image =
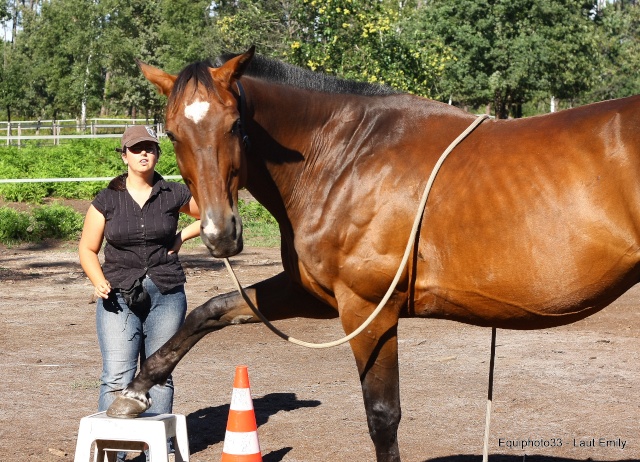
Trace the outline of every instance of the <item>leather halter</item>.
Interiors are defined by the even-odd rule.
[[[239,94],[239,105],[238,109],[240,114],[240,133],[241,139],[244,145],[246,150],[250,150],[250,140],[245,130],[246,110],[246,96],[242,84],[237,79],[236,84]]]

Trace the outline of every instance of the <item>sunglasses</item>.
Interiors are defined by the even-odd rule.
[[[126,149],[130,152],[134,154],[139,154],[143,151],[144,151],[149,154],[157,154],[157,146],[154,144],[150,143],[146,144],[136,144],[132,146],[127,147]]]

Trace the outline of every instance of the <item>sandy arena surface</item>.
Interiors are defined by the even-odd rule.
[[[603,312],[570,326],[532,332],[498,331],[494,396],[490,440],[490,461],[640,461],[640,288],[635,287]],[[368,433],[355,364],[348,345],[318,352],[286,343],[259,324],[225,328],[206,337],[181,361],[174,374],[176,385],[175,412],[187,415],[192,462],[220,460],[236,364],[247,364],[264,462],[372,461],[376,459]],[[91,286],[79,266],[75,249],[69,245],[49,244],[0,249],[0,461],[73,461],[79,420],[96,411],[100,358],[95,332],[95,304],[90,303]],[[489,364],[490,330],[446,321],[426,320],[402,320],[399,328],[403,419],[398,433],[403,461],[471,462],[481,461]],[[188,279],[187,288],[190,309],[218,294],[233,290],[222,264],[210,258],[203,246],[181,252]],[[279,249],[249,248],[232,260],[245,286],[280,271]],[[290,319],[276,324],[291,336],[311,341],[330,341],[343,335],[338,320]]]

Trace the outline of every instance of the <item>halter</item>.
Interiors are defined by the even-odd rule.
[[[250,141],[249,137],[246,133],[245,129],[246,111],[246,96],[242,84],[237,79],[236,84],[239,94],[239,99],[238,108],[240,115],[240,131],[241,139],[244,145],[246,150],[250,150]]]

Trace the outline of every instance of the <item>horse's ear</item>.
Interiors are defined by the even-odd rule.
[[[251,46],[246,52],[231,59],[225,63],[219,68],[214,70],[214,78],[219,81],[225,84],[229,87],[242,76],[249,64],[255,53],[255,46]]]
[[[137,59],[136,62],[146,79],[155,85],[162,94],[169,96],[173,88],[177,76],[165,72],[159,69],[145,63]]]

